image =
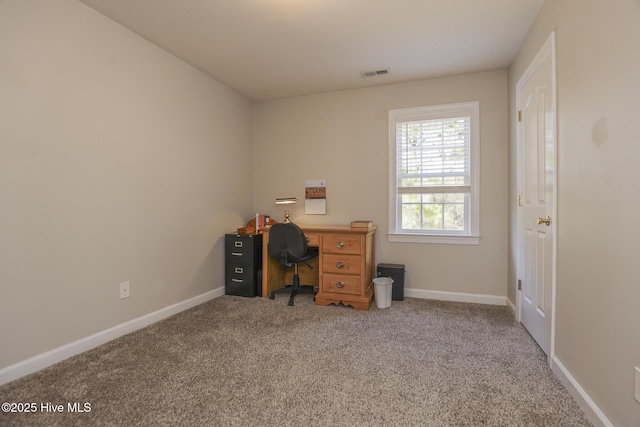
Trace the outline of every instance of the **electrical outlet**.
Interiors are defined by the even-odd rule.
[[[130,282],[127,281],[127,282],[120,283],[120,299],[128,298],[130,295]]]
[[[635,398],[639,403],[640,401],[640,369],[639,367],[635,367]]]

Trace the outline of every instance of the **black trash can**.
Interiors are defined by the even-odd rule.
[[[377,277],[390,277],[393,279],[392,292],[392,301],[404,301],[404,286],[405,264],[395,264],[381,263],[377,265]]]

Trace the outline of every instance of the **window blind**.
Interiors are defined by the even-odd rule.
[[[397,176],[398,192],[402,194],[431,193],[470,193],[471,161],[470,144],[471,134],[471,117],[457,117],[452,118],[398,122],[396,126],[397,158]]]

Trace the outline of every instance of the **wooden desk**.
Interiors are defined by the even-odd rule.
[[[319,256],[312,271],[302,264],[298,265],[301,284],[319,285],[319,291],[316,297],[316,304],[323,306],[342,303],[360,310],[369,310],[374,298],[374,293],[372,280],[375,276],[374,247],[374,235],[377,227],[363,228],[352,228],[348,226],[300,226],[309,240],[308,245],[319,247]],[[267,297],[275,290],[291,282],[291,273],[287,274],[287,269],[283,268],[278,260],[269,255],[268,250],[269,228],[265,228],[263,232],[262,279],[263,297]]]

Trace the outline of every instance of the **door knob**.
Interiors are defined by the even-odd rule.
[[[544,224],[548,226],[549,226],[551,222],[551,218],[548,216],[547,216],[543,218],[539,217],[537,220],[537,224]]]

